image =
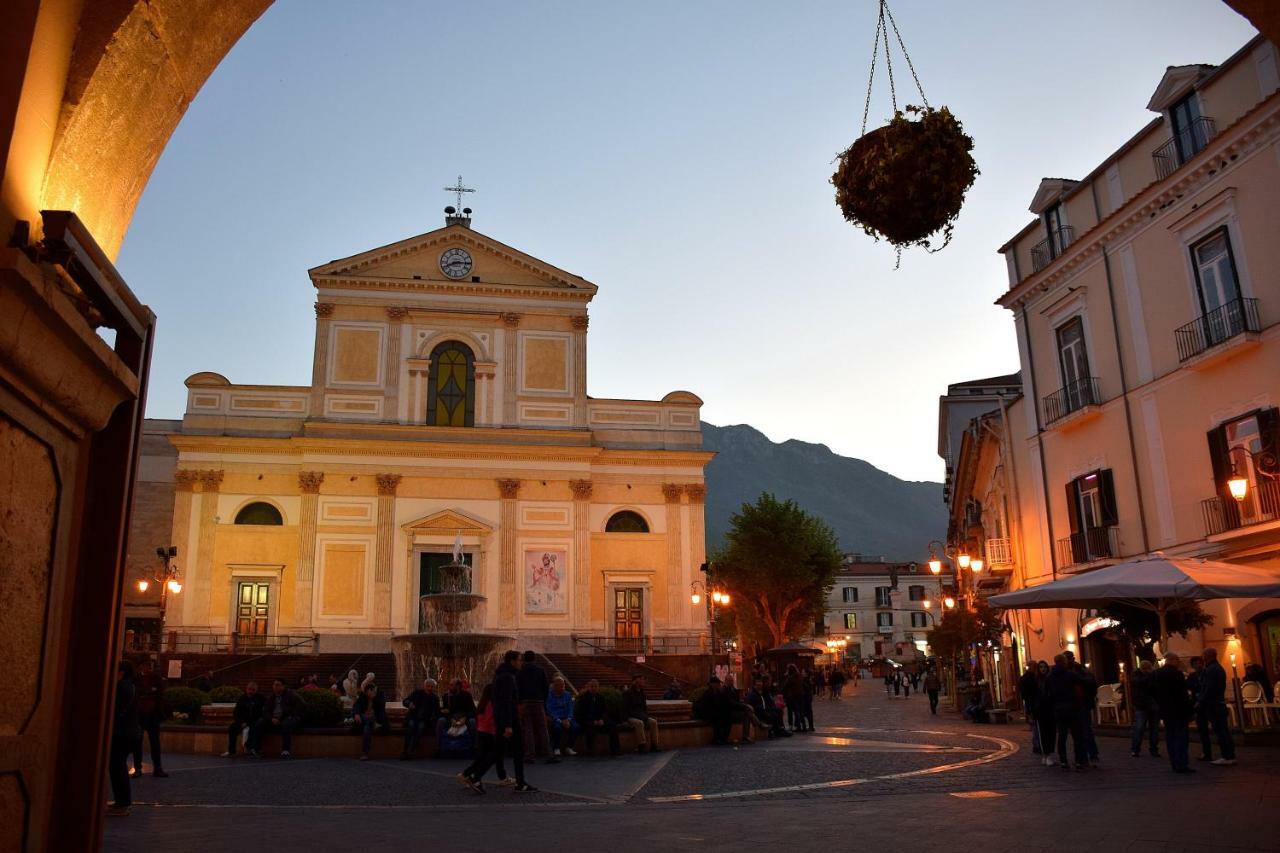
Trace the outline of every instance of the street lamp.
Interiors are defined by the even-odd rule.
[[[148,580],[145,576],[137,581],[136,586],[140,593],[146,593],[153,582],[160,585],[160,599],[159,603],[161,630],[163,630],[167,605],[167,598],[169,594],[180,594],[183,588],[179,568],[171,562],[178,554],[177,546],[157,547],[155,553],[162,562],[162,571]]]
[[[946,596],[943,600],[944,606],[949,610],[955,608],[956,604],[956,599],[951,596]]]
[[[966,569],[970,567],[971,559],[970,555],[965,551],[962,550],[957,557],[958,566],[962,569]]]
[[[984,566],[984,560],[975,557],[970,559],[970,570],[975,574],[981,573]]]
[[[930,542],[928,546],[930,554],[928,565],[931,573],[935,575],[940,575],[942,567],[942,562],[934,546],[945,553],[945,546],[940,542],[935,540]]]
[[[1275,454],[1268,452],[1257,453],[1245,447],[1235,447],[1231,449],[1232,463],[1231,474],[1227,482],[1229,493],[1238,502],[1242,502],[1246,499],[1250,483],[1249,478],[1241,472],[1236,462],[1236,453],[1242,454],[1252,461],[1256,460],[1258,464],[1252,466],[1255,474],[1271,479],[1280,479],[1280,475],[1267,472],[1275,470],[1276,462]]]
[[[691,585],[691,596],[690,594],[691,603],[696,606],[702,602],[702,595],[705,591],[705,587],[702,582],[695,580]]]

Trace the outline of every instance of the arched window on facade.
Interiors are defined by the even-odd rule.
[[[276,507],[269,503],[258,501],[247,504],[237,513],[234,523],[238,525],[274,525],[278,526],[283,524],[283,519],[280,512]]]
[[[471,349],[458,341],[447,341],[435,347],[430,354],[426,424],[437,426],[472,427],[475,423],[475,359]]]
[[[611,516],[606,524],[605,533],[649,533],[649,527],[645,519],[639,513],[628,510],[618,512]]]

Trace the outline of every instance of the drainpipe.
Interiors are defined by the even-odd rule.
[[[1150,547],[1142,486],[1140,478],[1126,374],[1117,317],[1113,281],[1107,246],[1102,243],[1101,250],[1107,287],[1110,313],[1122,389],[1122,396],[1130,454],[1136,492],[1142,539],[1143,555],[1150,553]],[[1100,207],[1097,194],[1096,182],[1091,181],[1090,186],[1097,221],[1101,221]]]

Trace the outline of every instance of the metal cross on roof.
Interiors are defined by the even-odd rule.
[[[457,200],[456,208],[460,213],[462,209],[462,197],[464,193],[473,193],[477,191],[472,188],[467,188],[464,186],[462,176],[458,175],[456,186],[442,188],[447,192],[451,192],[456,194]]]

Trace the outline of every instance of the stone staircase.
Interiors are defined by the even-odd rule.
[[[236,654],[178,654],[159,655],[158,670],[162,674],[167,671],[167,662],[170,658],[183,660],[183,683],[189,683],[209,671],[214,671],[214,684],[243,687],[248,681],[256,681],[264,689],[269,689],[272,680],[279,677],[290,687],[296,687],[301,676],[318,675],[320,687],[327,687],[330,673],[343,678],[349,669],[356,669],[362,679],[369,672],[375,673],[376,680],[388,699],[397,699],[394,657],[391,653],[363,653],[283,654],[252,655]]]
[[[645,692],[648,699],[660,699],[671,682],[672,678],[621,657],[612,655],[578,655],[562,653],[551,653],[544,656],[554,669],[558,670],[575,691],[580,691],[590,679],[597,679],[602,687],[612,687],[620,690],[629,683],[633,674],[639,672],[645,676]]]

